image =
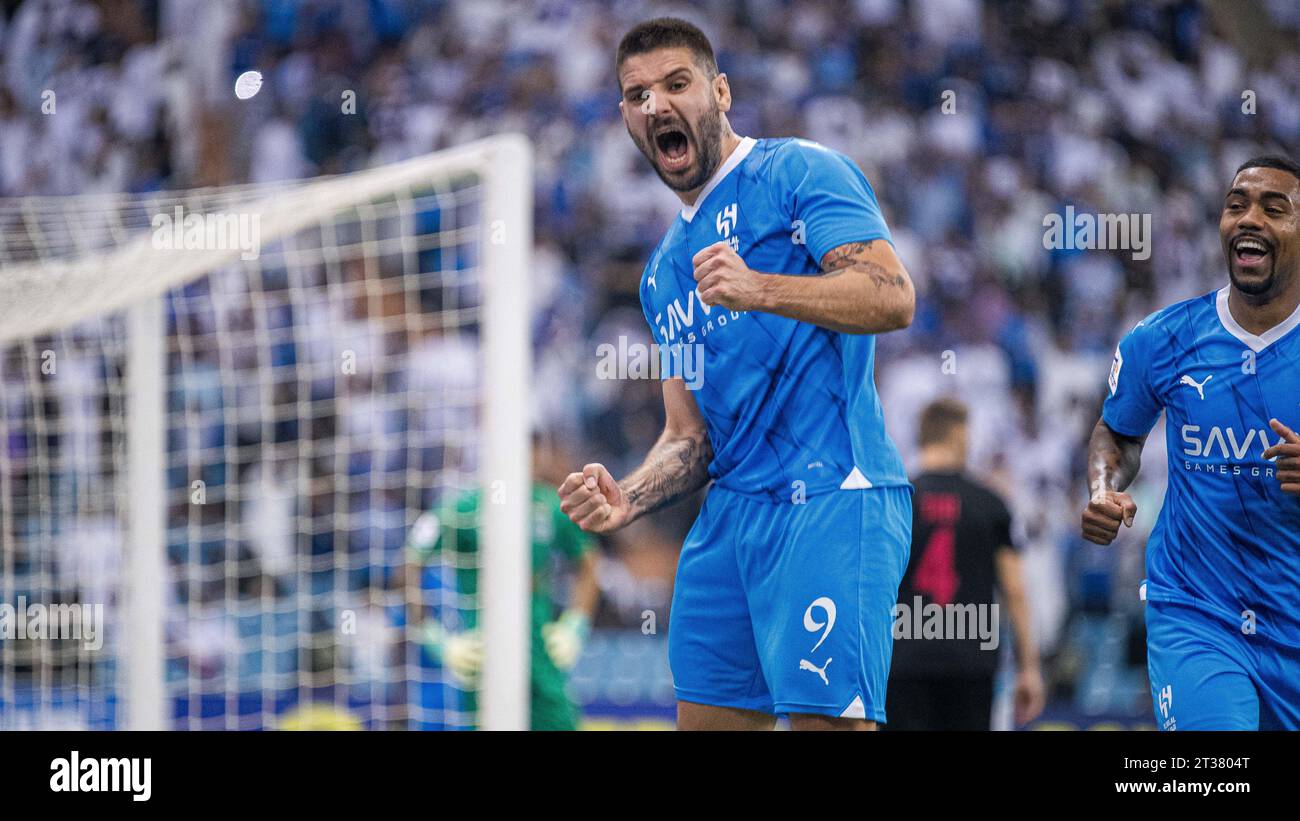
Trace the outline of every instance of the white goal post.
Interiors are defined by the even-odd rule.
[[[357,173],[279,184],[143,194],[0,200],[0,398],[0,482],[0,603],[28,597],[108,603],[107,642],[100,651],[0,640],[0,726],[49,726],[48,715],[63,710],[88,725],[137,729],[273,727],[286,706],[309,706],[315,694],[370,719],[365,726],[477,726],[487,729],[527,729],[529,716],[531,257],[532,239],[532,147],[523,135],[508,134]],[[399,613],[393,539],[422,513],[434,491],[478,488],[493,502],[480,508],[477,613],[485,651],[476,716],[464,719],[440,673],[413,655],[412,626]],[[96,563],[86,531],[120,544],[120,575],[93,593]],[[455,381],[443,375],[440,351],[472,350],[476,371]],[[358,616],[379,625],[358,640],[334,620]],[[209,494],[221,502],[203,511],[176,498],[179,493]],[[340,348],[364,361],[360,372],[331,368]],[[58,366],[90,350],[81,376],[58,375]],[[430,607],[459,596],[453,585],[424,594]],[[93,717],[105,708],[116,717],[105,725]],[[396,631],[402,640],[366,642]]]

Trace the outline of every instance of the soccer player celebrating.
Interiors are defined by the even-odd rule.
[[[639,292],[655,341],[677,361],[699,361],[703,370],[689,383],[678,375],[663,379],[666,429],[641,466],[617,482],[600,463],[570,474],[559,488],[563,510],[587,532],[609,532],[714,482],[680,556],[670,621],[669,650],[681,729],[768,729],[778,714],[788,715],[794,729],[872,729],[883,719],[891,649],[892,610],[910,546],[911,488],[898,452],[886,434],[873,378],[874,334],[908,326],[914,310],[914,291],[867,180],[850,159],[805,140],[740,138],[730,128],[731,89],[704,34],[685,21],[665,18],[638,24],[621,41],[615,62],[628,134],[684,207],[648,260]]]
[[[1131,526],[1138,510],[1125,490],[1136,476],[1144,441],[1161,411],[1165,411],[1170,468],[1167,497],[1147,546],[1145,587],[1149,677],[1157,722],[1162,729],[1300,729],[1300,454],[1300,437],[1290,428],[1300,423],[1300,165],[1278,156],[1247,160],[1237,171],[1221,211],[1219,229],[1230,281],[1222,290],[1170,306],[1144,319],[1119,343],[1110,374],[1110,392],[1090,442],[1088,472],[1091,500],[1082,517],[1083,537],[1099,544],[1111,544],[1121,523]]]

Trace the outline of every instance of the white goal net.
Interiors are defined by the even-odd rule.
[[[221,729],[339,726],[412,729],[527,726],[529,251],[531,244],[531,150],[525,138],[507,135],[394,165],[298,183],[128,195],[0,200],[0,728],[39,727]],[[494,487],[480,524],[479,583],[473,595],[457,587],[455,570],[413,562],[404,546],[414,520],[449,494]],[[465,608],[476,609],[485,644],[481,690],[469,700],[416,640],[419,624]]]

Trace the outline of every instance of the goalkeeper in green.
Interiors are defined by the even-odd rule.
[[[531,702],[531,730],[576,730],[580,712],[566,691],[567,672],[576,661],[587,638],[598,595],[595,567],[597,558],[592,540],[562,512],[552,483],[535,482],[532,491]],[[434,662],[441,663],[457,686],[465,692],[462,708],[470,714],[477,714],[477,689],[483,653],[476,606],[478,587],[478,550],[477,527],[482,492],[473,489],[456,497],[418,518],[407,537],[408,558],[419,566],[438,559],[455,570],[456,587],[455,628],[427,618],[416,630],[421,644]],[[555,588],[557,557],[577,565],[569,606],[556,618]]]

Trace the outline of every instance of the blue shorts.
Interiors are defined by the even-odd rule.
[[[789,505],[751,498],[715,486],[710,490],[699,517],[687,537],[679,562],[669,626],[669,658],[677,700],[778,714],[807,713],[885,721],[885,693],[892,651],[893,607],[910,552],[911,522],[911,486],[832,491]]]
[[[1167,730],[1217,730],[1300,729],[1300,649],[1281,645],[1261,635],[1242,633],[1241,624],[1184,604],[1148,600],[1146,607],[1149,676],[1157,727]]]

